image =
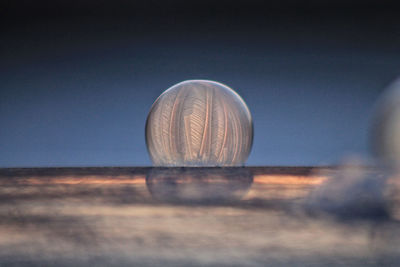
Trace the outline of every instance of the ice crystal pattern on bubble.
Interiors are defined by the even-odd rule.
[[[147,118],[146,129],[146,139],[147,147],[154,165],[159,166],[239,166],[244,164],[251,150],[253,135],[253,128],[251,115],[245,103],[238,94],[225,85],[215,82],[203,80],[192,80],[183,82],[173,86],[163,93],[154,103]]]

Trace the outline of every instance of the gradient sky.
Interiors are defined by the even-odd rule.
[[[310,165],[333,164],[350,154],[368,155],[368,128],[374,103],[387,85],[400,74],[400,18],[390,2],[374,1],[328,1],[323,5],[311,0],[300,4],[296,1],[273,2],[249,1],[227,5],[227,1],[196,1],[190,4],[177,0],[159,5],[135,1],[96,2],[87,0],[75,7],[66,0],[55,4],[50,1],[14,1],[7,1],[3,8],[0,47],[0,167],[57,166],[134,166],[151,164],[145,147],[144,126],[148,112],[155,99],[170,86],[187,79],[209,79],[224,83],[236,90],[248,104],[254,120],[254,144],[247,165]]]

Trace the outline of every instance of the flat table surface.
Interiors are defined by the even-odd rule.
[[[313,190],[329,179],[334,179],[335,168],[299,167],[194,168],[38,168],[0,169],[0,266],[100,266],[294,266],[375,266],[400,265],[400,228],[396,219],[390,218],[377,220],[373,218],[351,219],[312,212],[304,208],[304,203]]]

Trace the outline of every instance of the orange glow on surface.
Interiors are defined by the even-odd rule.
[[[273,174],[275,175],[256,175],[254,178],[254,183],[259,184],[270,184],[289,185],[293,184],[294,185],[308,185],[306,184],[312,185],[316,185],[320,184],[325,181],[327,177],[325,176],[308,176],[286,175],[279,175]]]
[[[110,176],[102,176],[95,175],[91,176],[81,176],[83,177],[75,176],[67,176],[46,178],[44,177],[39,177],[21,178],[12,182],[17,182],[17,184],[36,185],[56,184],[65,185],[76,185],[83,184],[81,185],[100,184],[115,184],[119,185],[124,184],[145,184],[145,176],[141,175],[129,176],[120,176],[116,177]],[[8,184],[11,182],[6,180],[2,182],[0,179],[0,184]]]
[[[78,184],[146,184],[146,179],[144,175],[122,176],[106,176],[92,175],[90,176],[71,176],[49,177],[22,177],[11,181],[14,183],[21,184],[34,185],[57,184],[73,185]],[[316,185],[320,184],[326,180],[327,176],[306,176],[275,174],[254,175],[254,183],[257,184],[298,185]],[[0,180],[0,184],[9,184],[11,180]],[[212,183],[212,178],[207,181]]]

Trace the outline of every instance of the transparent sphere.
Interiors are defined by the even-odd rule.
[[[397,169],[400,169],[400,79],[391,85],[378,102],[373,122],[372,135],[372,140],[373,150],[380,160],[387,164],[391,165]]]
[[[155,101],[148,115],[146,126],[146,142],[149,153],[154,165],[159,166],[239,166],[244,164],[247,159],[251,149],[253,137],[253,127],[251,115],[248,108],[243,100],[235,91],[224,85],[216,82],[204,80],[188,80],[175,85],[168,89]]]

